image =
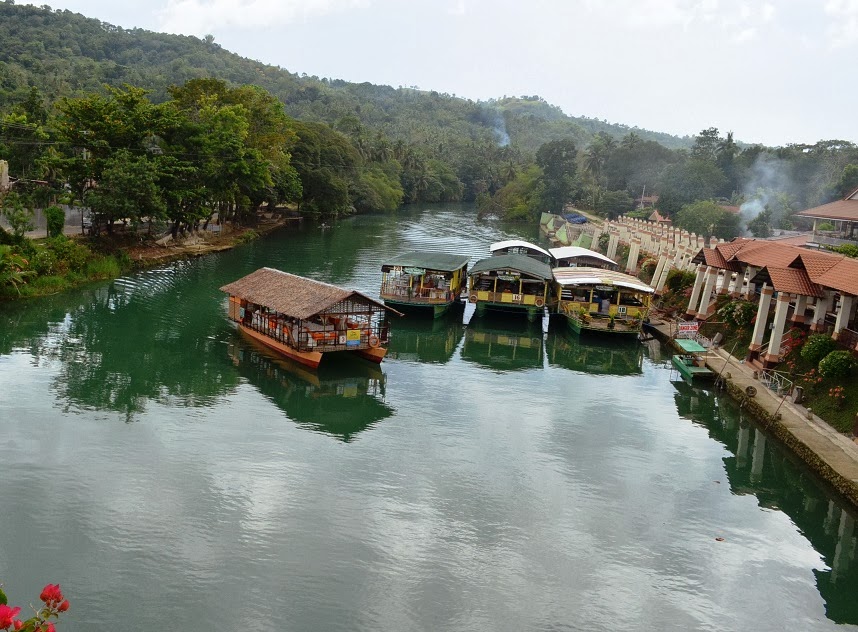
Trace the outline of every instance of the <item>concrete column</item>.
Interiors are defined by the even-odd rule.
[[[780,358],[780,349],[785,328],[788,310],[791,297],[789,293],[782,292],[778,292],[776,303],[772,334],[769,344],[768,352],[763,358],[766,362],[775,363],[779,362]]]
[[[794,311],[791,321],[792,323],[801,324],[805,322],[805,314],[808,301],[808,297],[804,295],[797,295]]]
[[[756,284],[751,282],[751,281],[756,275],[759,270],[753,266],[748,266],[746,269],[747,284],[747,288],[743,290],[744,294],[749,297],[754,295],[756,292]]]
[[[660,256],[656,267],[653,275],[651,284],[654,288],[657,283],[666,264],[666,257]],[[659,294],[658,290],[656,290],[656,294]]]
[[[824,297],[816,299],[814,307],[813,321],[810,327],[812,331],[819,332],[825,330],[825,317],[827,312],[830,311],[833,299],[833,292],[826,290]]]
[[[759,351],[761,348],[768,322],[769,310],[771,301],[773,294],[773,289],[764,284],[761,290],[756,319],[751,342],[749,346],[749,351]]]
[[[707,271],[707,267],[703,264],[697,266],[697,274],[690,298],[688,307],[685,314],[692,317],[696,315],[696,309]]]
[[[666,257],[664,257],[665,264],[662,270],[659,278],[654,286],[655,290],[655,293],[660,295],[663,291],[666,281],[671,270],[670,260]]]
[[[619,242],[619,237],[618,233],[612,232],[609,237],[609,242],[606,256],[610,259],[615,259],[618,246]]]
[[[626,269],[627,273],[633,275],[636,273],[641,243],[640,238],[636,237],[631,240],[629,254]]]
[[[755,427],[754,440],[754,446],[752,455],[750,479],[754,482],[758,482],[762,479],[766,442],[766,438],[761,429]]]
[[[841,330],[848,326],[852,311],[854,296],[841,293],[840,305],[837,313],[837,317],[834,330],[832,337],[836,340]]]
[[[598,250],[598,243],[603,231],[600,228],[596,227],[593,232],[592,238],[591,249],[594,250]]]
[[[721,270],[719,273],[717,289],[717,294],[726,294],[729,288],[731,275],[730,271],[726,270]]]
[[[712,302],[712,294],[717,277],[718,270],[713,267],[709,267],[707,271],[707,275],[701,295],[700,303],[696,317],[699,319],[706,319]]]

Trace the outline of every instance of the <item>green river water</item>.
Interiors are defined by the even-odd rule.
[[[228,252],[148,271],[45,299],[0,305],[0,576],[12,603],[26,607],[46,582],[60,583],[73,606],[60,623],[63,631],[172,630],[361,630],[829,630],[858,624],[855,521],[842,504],[727,399],[671,381],[668,359],[657,343],[619,345],[567,334],[557,322],[547,335],[523,322],[475,319],[467,329],[458,319],[394,321],[389,356],[379,367],[354,358],[327,358],[318,373],[297,368],[253,345],[228,324],[220,286],[264,265],[377,294],[382,258],[415,248],[487,256],[490,242],[518,235],[494,223],[479,223],[469,207],[437,207],[346,219],[324,230],[309,222]]]

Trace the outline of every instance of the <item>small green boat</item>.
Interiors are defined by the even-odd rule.
[[[707,349],[695,341],[690,339],[675,339],[674,342],[681,348],[684,353],[671,356],[672,363],[683,378],[689,382],[703,380],[714,379],[715,374],[711,369],[706,366],[704,355]]]

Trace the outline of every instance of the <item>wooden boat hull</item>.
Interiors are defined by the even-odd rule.
[[[636,328],[622,327],[616,327],[612,329],[605,326],[596,326],[582,322],[581,319],[566,315],[565,319],[570,330],[578,334],[584,332],[609,335],[613,336],[633,338],[638,336],[641,331],[640,327]]]
[[[237,323],[239,330],[251,338],[271,349],[304,365],[314,368],[318,368],[322,358],[323,354],[317,351],[307,352],[299,351],[285,344],[271,338],[252,329],[245,327],[240,323]]]
[[[354,353],[365,359],[375,363],[381,363],[387,352],[387,348],[378,347],[371,348],[356,350],[352,353]]]
[[[392,307],[401,312],[412,313],[424,315],[431,314],[433,318],[439,318],[448,312],[454,305],[458,303],[458,299],[439,303],[417,302],[410,302],[386,298],[382,297],[386,305]]]

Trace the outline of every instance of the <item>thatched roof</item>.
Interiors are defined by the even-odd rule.
[[[266,267],[252,273],[220,288],[224,292],[253,303],[267,307],[287,316],[303,320],[326,310],[339,302],[355,297],[361,302],[387,309],[384,304],[361,293]]]

